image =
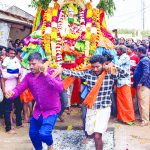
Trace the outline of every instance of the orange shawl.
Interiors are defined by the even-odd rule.
[[[96,83],[87,96],[83,103],[84,105],[85,103],[86,107],[91,109],[94,104],[96,100],[96,98],[100,89],[106,74],[106,71],[103,71],[103,72],[98,79]]]

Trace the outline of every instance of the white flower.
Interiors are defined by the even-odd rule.
[[[45,32],[45,34],[50,34],[51,32],[51,27],[46,27]]]
[[[86,28],[89,27],[91,27],[92,26],[91,22],[89,22],[86,24]]]
[[[96,27],[92,27],[91,29],[91,33],[97,34],[97,28]]]
[[[51,26],[55,28],[57,28],[57,23],[56,22],[52,22],[52,25]]]

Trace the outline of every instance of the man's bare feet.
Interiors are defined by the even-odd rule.
[[[149,124],[149,122],[146,122],[142,121],[140,125],[140,126],[144,127],[142,126],[148,126]]]
[[[7,132],[5,133],[12,134],[18,134],[14,131],[16,130],[10,130]]]
[[[89,138],[86,138],[82,140],[81,143],[82,144],[88,144],[90,140]]]
[[[64,122],[64,120],[61,116],[57,117],[59,118],[60,122]]]
[[[22,122],[27,123],[29,123],[29,121],[30,120],[26,119]]]
[[[67,114],[70,115],[72,110],[71,109],[70,107],[67,107]]]
[[[53,147],[54,146],[50,146],[49,145],[48,150],[54,150]]]
[[[18,129],[24,127],[23,123],[22,125],[18,126],[15,127]]]

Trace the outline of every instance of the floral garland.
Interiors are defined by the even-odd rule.
[[[85,56],[88,57],[89,55],[90,44],[91,34],[92,19],[92,9],[91,2],[87,3],[86,6],[87,10],[86,15],[86,27],[85,42]]]
[[[99,21],[100,17],[100,10],[98,10],[96,23],[98,24],[96,24],[97,28],[97,35],[96,42],[96,46],[98,46],[99,41],[102,34],[100,29],[100,25]]]
[[[97,18],[98,10],[97,9],[93,9],[93,13],[92,18],[93,21],[91,31],[90,47],[90,55],[93,55],[95,50],[97,46],[96,45],[96,40],[94,39],[97,39],[97,24],[98,24],[97,20],[98,22]]]
[[[80,40],[84,40],[85,38],[85,33],[86,29],[85,24],[84,13],[85,13],[83,9],[80,9],[79,12],[80,26],[81,33],[80,38]]]
[[[47,22],[47,17],[48,11],[47,9],[44,13],[43,18],[42,33],[42,38],[43,46],[47,55],[51,55],[50,42],[51,38],[49,33],[45,33],[46,29],[47,25],[48,27],[49,22]]]
[[[58,37],[56,41],[56,60],[59,66],[60,65],[61,67],[62,63],[62,51],[61,53],[62,41],[63,41],[61,36],[60,33],[61,29],[62,31],[62,26],[64,18],[65,14],[64,16],[64,11],[62,10],[60,10],[60,13],[58,21]]]
[[[52,53],[52,57],[56,57],[56,41],[58,37],[57,35],[58,31],[57,31],[58,17],[59,15],[58,14],[60,5],[56,2],[58,1],[55,1],[53,10],[52,11],[52,24],[50,25],[52,25],[51,40],[51,45]]]

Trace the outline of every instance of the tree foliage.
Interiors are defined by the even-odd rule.
[[[102,9],[104,9],[105,13],[109,16],[113,16],[114,12],[116,9],[114,0],[99,0],[99,2],[97,6],[97,8]],[[40,6],[42,6],[43,9],[47,9],[49,5],[49,3],[53,0],[32,0],[31,3],[31,5],[29,6],[36,8],[36,9]]]
[[[52,0],[32,0],[31,3],[31,5],[28,5],[37,9],[38,7],[42,6],[42,8],[46,10],[48,8],[49,4]]]
[[[104,9],[105,13],[109,16],[113,16],[114,12],[116,9],[114,0],[100,0],[97,6],[97,8],[102,9]]]

